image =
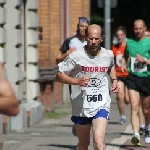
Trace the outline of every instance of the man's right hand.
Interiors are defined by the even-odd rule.
[[[77,83],[78,85],[86,87],[87,86],[89,81],[90,81],[90,78],[88,77],[83,77],[77,80],[79,81]]]
[[[77,49],[74,47],[73,47],[71,48],[66,52],[67,54],[68,55]]]

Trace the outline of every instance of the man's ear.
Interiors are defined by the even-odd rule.
[[[101,42],[103,42],[104,38],[104,34],[101,38]]]

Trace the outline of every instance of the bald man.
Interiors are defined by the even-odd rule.
[[[108,80],[106,74],[108,73],[112,80],[112,85],[111,92],[118,92],[118,82],[116,76],[113,53],[111,50],[107,50],[101,47],[100,45],[103,40],[103,34],[102,30],[100,26],[93,24],[95,25],[90,25],[86,31],[86,35],[87,45],[83,48],[79,50],[73,52],[62,62],[58,64],[59,68],[59,71],[56,76],[56,80],[62,83],[67,84],[71,84],[73,89],[72,97],[73,95],[72,104],[72,115],[71,119],[75,124],[78,140],[79,138],[78,146],[78,150],[87,150],[90,143],[90,130],[92,126],[93,135],[94,147],[95,150],[104,150],[104,141],[106,129],[109,117],[109,112],[111,100],[109,95]]]
[[[140,102],[140,98],[141,100],[142,106],[146,124],[145,137],[145,143],[150,143],[150,111],[149,113],[150,107],[149,109],[150,103],[150,53],[150,40],[149,38],[145,38],[144,31],[145,33],[145,24],[143,20],[135,20],[134,25],[134,30],[135,38],[128,40],[126,45],[126,49],[124,55],[122,59],[121,69],[123,72],[127,69],[126,67],[126,63],[129,58],[129,63],[128,68],[129,74],[126,79],[127,87],[129,90],[129,95],[131,106],[131,121],[132,127],[134,134],[131,140],[132,143],[136,146],[140,146],[139,124],[139,118],[138,113]]]

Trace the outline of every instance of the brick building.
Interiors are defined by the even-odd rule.
[[[54,68],[57,66],[55,60],[59,52],[60,45],[61,45],[64,40],[65,39],[70,36],[74,35],[74,34],[76,30],[78,19],[81,16],[90,17],[90,0],[39,0],[39,7],[38,11],[39,23],[39,42],[38,46],[39,52],[39,68],[47,69],[50,68]],[[41,94],[38,100],[42,100],[45,106],[46,110],[52,110],[53,104],[55,103],[62,102],[62,97],[67,98],[66,94],[64,92],[65,88],[67,88],[66,85],[63,89],[63,85],[59,83],[55,82],[54,84],[53,95],[52,92],[52,83],[50,82],[41,82],[40,86],[40,90]]]
[[[53,110],[53,106],[58,103],[62,103],[62,98],[67,100],[67,94],[65,91],[67,87],[63,88],[65,86],[59,83],[53,82],[57,68],[55,60],[59,52],[60,45],[62,44],[63,40],[75,33],[78,20],[78,17],[83,16],[90,17],[90,0],[21,0],[12,0],[8,1],[2,0],[0,2],[0,60],[4,65],[8,79],[15,93],[17,98],[20,105],[20,113],[15,117],[11,117],[0,115],[0,135],[4,133],[5,134],[12,130],[19,130],[30,126],[38,122],[42,118],[43,110],[43,104],[38,101],[42,101],[45,107],[45,109],[50,111]],[[47,80],[41,80],[43,71],[45,76],[47,76]],[[50,73],[52,74],[51,79],[46,75]]]

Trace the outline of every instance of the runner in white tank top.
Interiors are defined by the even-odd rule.
[[[91,124],[93,129],[94,142],[94,146],[95,150],[100,150],[104,148],[104,141],[107,124],[109,116],[109,112],[111,99],[109,95],[108,80],[106,75],[108,71],[110,76],[113,80],[111,91],[114,92],[118,92],[118,83],[116,79],[116,74],[114,66],[114,58],[113,54],[111,50],[107,50],[99,46],[102,41],[103,37],[101,27],[97,25],[90,25],[87,32],[87,46],[80,50],[72,52],[64,61],[59,64],[59,71],[57,74],[56,78],[59,82],[67,84],[73,84],[72,92],[73,96],[72,105],[72,120],[75,124],[77,134],[79,141],[78,146],[79,150],[87,150],[88,148],[90,139],[89,139]]]

